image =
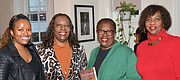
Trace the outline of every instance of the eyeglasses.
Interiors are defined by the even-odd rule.
[[[98,32],[97,33],[100,35],[104,35],[105,32],[108,36],[109,36],[113,35],[114,31],[113,30],[109,30],[105,31],[100,29],[96,31]]]

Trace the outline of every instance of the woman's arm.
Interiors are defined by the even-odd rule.
[[[82,60],[81,64],[83,64],[81,66],[83,71],[84,70],[85,70],[87,66],[87,59],[84,47],[82,46],[81,52],[82,58],[81,56]]]
[[[179,80],[180,80],[180,48],[179,50],[180,46],[180,39],[178,40],[177,41],[174,47],[173,48],[173,57],[172,55],[173,59],[172,57],[174,66],[175,75],[176,79]]]
[[[130,55],[132,56],[128,59],[130,59],[128,63],[127,71],[126,76],[127,80],[141,80],[141,77],[138,73],[136,67],[137,57],[136,57],[134,52]]]
[[[0,80],[8,80],[9,69],[8,58],[7,57],[4,53],[0,53]]]

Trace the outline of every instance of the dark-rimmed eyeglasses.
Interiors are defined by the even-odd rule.
[[[97,33],[100,35],[104,35],[105,32],[108,36],[109,36],[113,35],[114,31],[113,30],[109,30],[105,31],[100,29],[96,31],[98,32]]]

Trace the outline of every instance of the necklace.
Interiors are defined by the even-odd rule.
[[[69,47],[68,49],[68,53],[67,60],[66,64],[67,62],[66,66],[64,65],[60,57],[59,58],[60,61],[65,70],[64,75],[65,73],[65,78],[67,76],[68,72],[66,72],[67,67],[68,63],[69,55]]]
[[[148,47],[149,46],[152,46],[158,43],[162,38],[161,36],[159,39],[151,43],[147,42]]]
[[[65,73],[64,73],[66,77],[67,72],[66,72],[67,64],[66,64],[66,68],[63,63],[62,64],[64,66],[65,69]],[[67,63],[68,63],[68,58],[69,58],[69,48],[68,49]],[[62,60],[60,59],[60,60]],[[62,62],[62,61],[61,62]]]

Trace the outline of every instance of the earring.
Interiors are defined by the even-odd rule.
[[[12,36],[10,36],[10,40],[12,40]]]
[[[145,34],[147,34],[145,27],[143,31]]]

